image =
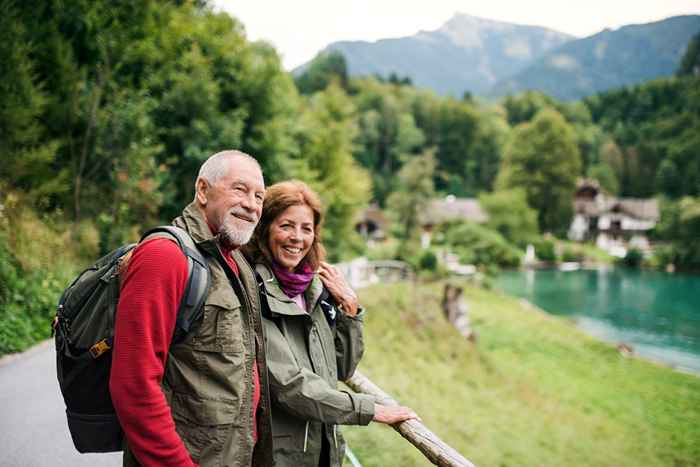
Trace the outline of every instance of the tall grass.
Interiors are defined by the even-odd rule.
[[[55,312],[56,303],[62,291],[85,261],[80,259],[82,255],[91,256],[96,254],[96,237],[88,226],[80,226],[74,229],[50,216],[39,217],[17,194],[9,193],[0,198],[0,293],[0,355],[21,351],[50,335],[50,324]]]
[[[516,300],[467,285],[465,289],[473,326],[478,334],[477,344],[467,342],[443,318],[439,308],[441,284],[380,286],[362,291],[366,314],[366,354],[359,369],[404,404],[413,407],[431,429],[477,465],[484,466],[685,466],[696,465],[700,456],[700,379],[640,360],[622,357],[615,348],[585,336],[569,322],[523,306]],[[372,423],[369,427],[345,427],[347,441],[364,466],[400,466],[427,465],[427,461],[392,429]]]

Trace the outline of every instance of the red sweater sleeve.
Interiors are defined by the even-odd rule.
[[[117,312],[110,384],[110,390],[114,406],[131,450],[142,466],[195,466],[175,428],[170,409],[160,386],[175,325],[177,310],[186,286],[187,276],[187,259],[176,244],[169,239],[157,238],[139,245],[132,255],[121,290]]]

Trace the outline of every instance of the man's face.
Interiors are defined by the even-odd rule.
[[[229,168],[226,174],[213,184],[200,179],[197,189],[197,198],[211,228],[220,235],[220,239],[224,247],[236,248],[248,242],[261,216],[264,196],[264,182],[262,174],[259,168],[254,162],[242,157],[235,157],[230,159]]]

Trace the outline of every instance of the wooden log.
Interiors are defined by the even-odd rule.
[[[409,420],[391,426],[420,451],[435,465],[447,467],[473,467],[475,466],[454,449],[448,445],[418,420]],[[345,381],[346,385],[356,392],[372,395],[378,404],[389,406],[401,405],[357,370],[350,379]]]

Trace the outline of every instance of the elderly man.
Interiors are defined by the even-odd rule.
[[[261,169],[255,159],[239,151],[224,151],[211,156],[202,166],[196,181],[194,200],[173,223],[188,232],[207,261],[211,276],[211,284],[204,302],[203,319],[183,342],[171,345],[177,310],[188,278],[186,257],[175,243],[167,237],[148,238],[136,248],[125,273],[115,324],[115,340],[110,386],[114,406],[126,437],[124,466],[243,466],[272,464],[269,401],[257,289],[253,272],[237,249],[249,240],[260,217],[265,189]]]

